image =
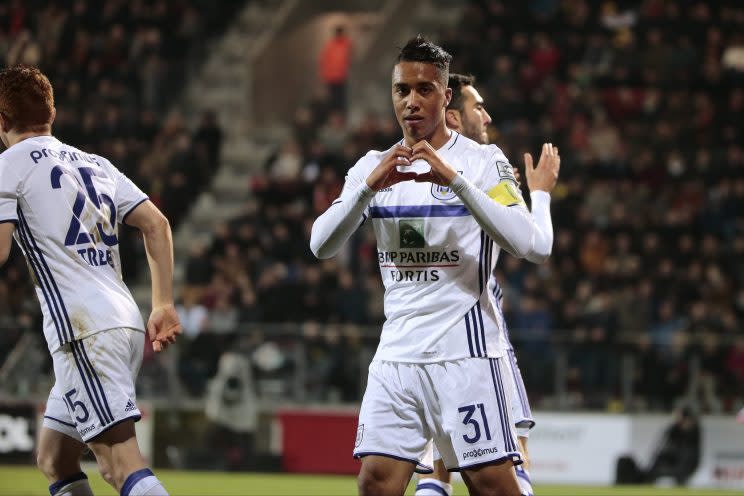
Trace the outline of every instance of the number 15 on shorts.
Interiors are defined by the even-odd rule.
[[[462,421],[463,424],[472,426],[472,437],[469,432],[462,436],[465,441],[470,444],[478,442],[481,438],[482,432],[484,433],[487,440],[491,441],[491,434],[489,428],[484,406],[482,403],[463,406],[458,408],[458,412],[465,415]],[[477,417],[480,417],[480,423],[477,418]],[[477,410],[479,414],[475,414]],[[481,423],[483,428],[481,431]]]

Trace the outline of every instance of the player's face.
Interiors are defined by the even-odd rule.
[[[451,95],[451,90],[441,83],[439,70],[433,64],[403,61],[398,63],[394,68],[392,80],[392,97],[396,116],[407,142],[412,144],[424,139],[430,140],[438,129],[446,130],[444,123],[444,112]]]
[[[488,144],[487,126],[493,121],[485,109],[483,99],[476,89],[472,86],[466,86],[461,89],[463,100],[463,109],[461,113],[462,127],[461,134],[481,144]]]

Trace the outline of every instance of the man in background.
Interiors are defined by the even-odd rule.
[[[488,144],[489,140],[487,129],[492,120],[485,107],[484,100],[474,86],[474,77],[460,74],[450,74],[448,85],[452,92],[452,97],[445,114],[447,127],[481,144]],[[506,364],[509,371],[508,378],[513,381],[512,395],[508,400],[523,456],[524,464],[515,466],[522,496],[529,496],[533,494],[528,470],[529,466],[529,457],[527,447],[529,431],[534,425],[525,386],[518,366],[514,349],[507,334],[504,334],[507,357]],[[444,492],[447,496],[452,496],[451,475],[446,469],[435,446],[432,447],[435,471],[431,474],[420,474],[415,496],[441,496]],[[539,164],[535,170],[525,169],[530,191],[541,191],[551,192],[557,181],[557,172]],[[501,305],[501,292],[496,305]],[[515,169],[515,177],[520,178]],[[549,233],[552,240],[552,228]]]
[[[330,111],[338,111],[345,115],[347,104],[347,83],[352,57],[352,43],[344,27],[339,25],[335,28],[333,37],[326,42],[321,51],[319,58],[319,73],[322,83],[327,87]]]

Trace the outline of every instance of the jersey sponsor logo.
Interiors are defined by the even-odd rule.
[[[69,162],[79,161],[82,160],[89,163],[93,163],[100,166],[95,156],[82,152],[66,150],[58,150],[44,148],[40,149],[34,149],[28,154],[36,165],[41,158],[47,158],[52,157],[59,160],[65,160]]]
[[[471,458],[478,458],[485,455],[491,454],[495,454],[499,452],[498,448],[494,447],[490,448],[478,448],[463,452],[462,455],[463,460]]]
[[[361,445],[363,439],[364,429],[364,424],[359,424],[356,435],[355,445],[355,449]]]
[[[81,436],[84,436],[89,433],[93,431],[96,427],[96,425],[94,424],[80,430],[79,432]]]
[[[399,265],[400,264],[447,264],[441,266],[457,266],[460,258],[459,250],[443,251],[378,251],[378,262],[383,266],[389,266],[385,264]]]
[[[424,248],[426,244],[424,234],[424,222],[420,219],[401,219],[399,222],[400,248]]]

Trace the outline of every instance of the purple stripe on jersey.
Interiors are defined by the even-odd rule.
[[[476,357],[475,353],[474,352],[471,332],[470,319],[468,314],[465,315],[465,320],[468,342],[471,357]]]
[[[83,358],[87,364],[89,369],[101,395],[102,403],[106,411],[111,422],[113,422],[114,418],[109,405],[106,395],[99,377],[94,368],[87,354],[85,347],[84,341],[80,340],[79,343]]]
[[[16,225],[18,224],[18,220],[16,219],[3,219],[5,220],[0,220],[0,224],[5,223],[12,223]]]
[[[485,357],[487,356],[487,352],[485,334],[485,327],[483,322],[482,309],[479,300],[476,304],[477,314],[481,330],[481,336],[483,355],[481,356]]]
[[[74,339],[74,334],[66,308],[63,299],[51,272],[47,264],[42,251],[38,246],[33,236],[23,213],[20,209],[18,209],[19,219],[25,224],[28,231],[28,235],[33,246],[39,255],[39,259],[43,268],[49,276],[51,287],[56,295],[64,318],[62,322],[66,327],[69,334],[69,340]]]
[[[27,259],[33,271],[39,286],[40,287],[56,329],[58,339],[60,346],[69,340],[65,335],[65,330],[62,325],[62,317],[59,313],[59,309],[55,300],[45,273],[42,268],[37,258],[37,253],[31,246],[28,238],[30,231],[20,210],[18,208],[19,220],[19,228],[18,232],[22,247],[26,253]]]
[[[377,206],[369,208],[370,218],[411,218],[434,217],[462,217],[471,215],[466,206],[462,205],[412,205],[404,206]]]
[[[481,230],[480,237],[479,263],[478,271],[479,283],[479,294],[482,293],[484,285],[484,262],[483,264],[485,241],[485,234],[483,230]]]
[[[474,334],[473,332],[473,337],[475,344],[476,353],[478,357],[483,357],[483,354],[481,350],[479,331],[478,320],[476,315],[475,306],[470,309],[470,314],[473,324]]]

